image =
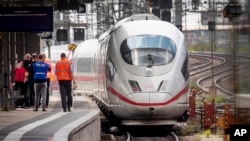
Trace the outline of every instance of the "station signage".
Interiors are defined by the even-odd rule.
[[[0,10],[0,32],[52,32],[53,30],[53,7],[47,7],[43,6],[45,7],[1,7]]]

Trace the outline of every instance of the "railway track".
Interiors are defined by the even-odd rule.
[[[222,75],[217,79],[215,80],[215,84],[216,88],[225,93],[232,96],[234,95],[232,87],[230,90],[230,88],[225,86],[222,82],[229,81],[230,78],[233,74],[233,67],[232,67],[228,69],[228,73],[226,73]],[[250,77],[248,72],[249,70],[248,65],[250,65],[250,57],[248,56],[238,56],[239,58],[238,66],[239,74],[240,74],[244,75],[242,77],[250,78],[248,77]]]
[[[197,80],[197,86],[205,93],[209,93],[209,86],[213,85],[212,84],[212,76],[214,80],[214,84],[218,92],[216,92],[220,95],[222,95],[231,99],[233,95],[233,90],[224,88],[220,82],[222,82],[223,79],[227,79],[233,75],[233,72],[232,61],[230,57],[231,56],[228,56],[223,58],[221,57],[216,57],[213,59],[217,59],[221,60],[221,63],[216,65],[214,65],[214,73],[207,73],[205,72],[212,69],[208,63],[201,65],[204,68],[200,67],[202,68],[198,71],[197,72],[197,68],[193,69],[189,69],[191,70],[191,76],[194,75],[196,75],[200,73],[204,73],[204,75]],[[245,67],[247,62],[249,63],[250,57],[246,56],[238,56],[239,58],[238,64],[239,68],[237,69],[242,70],[238,73],[246,73],[247,70],[243,68]],[[206,55],[202,57],[207,57]],[[201,56],[203,55],[198,55]]]
[[[237,56],[236,69],[234,68],[233,63],[236,60],[232,60],[232,59],[231,55],[221,54],[219,54],[220,58],[224,58],[224,61],[216,65],[215,64],[213,70],[214,68],[213,74],[209,71],[203,68],[211,69],[213,68],[209,68],[210,64],[203,61],[203,64],[199,65],[204,67],[198,71],[197,68],[189,70],[194,70],[197,72],[193,72],[191,77],[195,77],[199,76],[199,78],[195,80],[197,85],[201,91],[205,95],[209,93],[209,87],[212,86],[212,80],[214,80],[215,91],[215,95],[220,96],[224,96],[222,97],[226,98],[227,102],[221,103],[222,104],[216,103],[215,108],[216,106],[216,116],[217,118],[223,115],[224,111],[224,105],[231,105],[231,109],[230,109],[233,113],[235,104],[234,81],[240,81],[238,77],[238,80],[234,80],[233,73],[236,73],[236,75],[240,75],[241,79],[245,79],[250,78],[248,73],[249,69],[250,61],[250,57],[248,56]],[[198,106],[197,108],[196,106],[196,112],[199,116],[202,111],[202,109],[203,108]],[[203,60],[206,58],[208,63],[209,62],[210,62],[209,58],[205,55],[199,54],[199,56],[203,56],[204,57],[199,57]],[[218,59],[218,57],[217,56],[214,60],[214,61]],[[217,63],[220,61],[216,61]],[[203,97],[205,96],[201,96],[199,97]],[[248,93],[250,92],[245,92]]]
[[[118,127],[112,126],[108,132],[104,132],[105,136],[106,139],[102,141],[191,141],[193,140],[189,140],[182,138],[184,137],[178,136],[174,131],[176,130],[173,130],[172,126],[122,126]],[[104,125],[103,123],[102,126]]]
[[[190,56],[191,58],[195,58],[197,60],[202,60],[203,63],[202,63],[198,65],[194,65],[196,66],[192,65],[190,67],[190,76],[193,76],[198,74],[203,73],[212,69],[212,67],[215,68],[220,66],[226,63],[226,60],[222,57],[217,56],[213,56],[214,60],[213,61],[213,66],[212,63],[211,55],[205,54],[191,54]]]
[[[116,137],[116,141],[184,141],[184,140],[180,138],[173,132],[171,132],[165,136],[161,137],[138,137],[131,135],[128,131],[126,134],[120,137]]]
[[[204,94],[205,95],[199,96],[199,99],[204,99],[204,96],[205,98],[208,93],[209,95],[212,85],[212,81],[216,82],[217,81],[223,76],[227,76],[231,74],[232,70],[231,65],[231,60],[226,57],[225,56],[220,54],[218,55],[212,55],[214,56],[213,61],[214,64],[212,66],[212,61],[211,55],[205,54],[193,54],[193,56],[200,56],[195,58],[197,59],[202,58],[202,60],[206,59],[208,61],[206,62],[211,62],[211,63],[207,63],[205,62],[199,66],[201,66],[201,67],[197,69],[198,68],[193,69],[191,68],[190,74],[192,74],[191,77],[192,77],[192,81],[195,82],[197,87],[199,88],[200,92]],[[217,89],[215,95],[217,95],[217,94],[226,98],[228,102],[232,101],[232,95],[228,95],[230,94],[223,92],[225,91],[220,91],[220,89]],[[216,107],[216,112],[218,116],[222,114],[223,112],[223,104],[217,104]],[[200,115],[202,108],[202,106],[196,106],[196,112],[199,116]],[[213,84],[217,87],[221,87],[219,85]],[[213,68],[213,72],[212,70]]]

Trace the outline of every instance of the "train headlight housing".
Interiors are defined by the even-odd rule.
[[[167,90],[167,86],[168,80],[162,80],[157,90],[158,91],[166,91]]]
[[[132,92],[137,92],[141,91],[141,89],[137,81],[130,80],[128,81],[130,85],[132,90],[134,91]]]

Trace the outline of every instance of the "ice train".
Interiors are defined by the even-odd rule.
[[[103,34],[99,39],[100,46],[95,55],[94,68],[95,76],[99,79],[94,79],[99,86],[95,90],[92,98],[97,104],[105,115],[110,119],[114,119],[123,125],[172,125],[179,121],[186,121],[188,117],[187,112],[188,106],[189,84],[188,52],[186,47],[184,35],[178,28],[172,24],[161,20],[155,16],[150,14],[137,14],[122,20],[117,23],[108,31]]]

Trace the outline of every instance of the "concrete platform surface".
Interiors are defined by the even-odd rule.
[[[55,140],[56,136],[58,138],[62,136],[64,131],[68,132],[77,126],[81,124],[87,120],[83,118],[90,118],[95,115],[99,114],[99,109],[88,97],[80,95],[78,96],[73,96],[73,107],[71,112],[63,112],[61,104],[60,96],[58,94],[50,95],[50,102],[48,107],[45,113],[40,107],[37,112],[34,112],[32,107],[27,109],[21,108],[16,108],[16,110],[0,111],[0,141],[16,141],[20,140],[25,141],[34,141],[32,140],[40,141]],[[65,137],[68,133],[64,135]]]

